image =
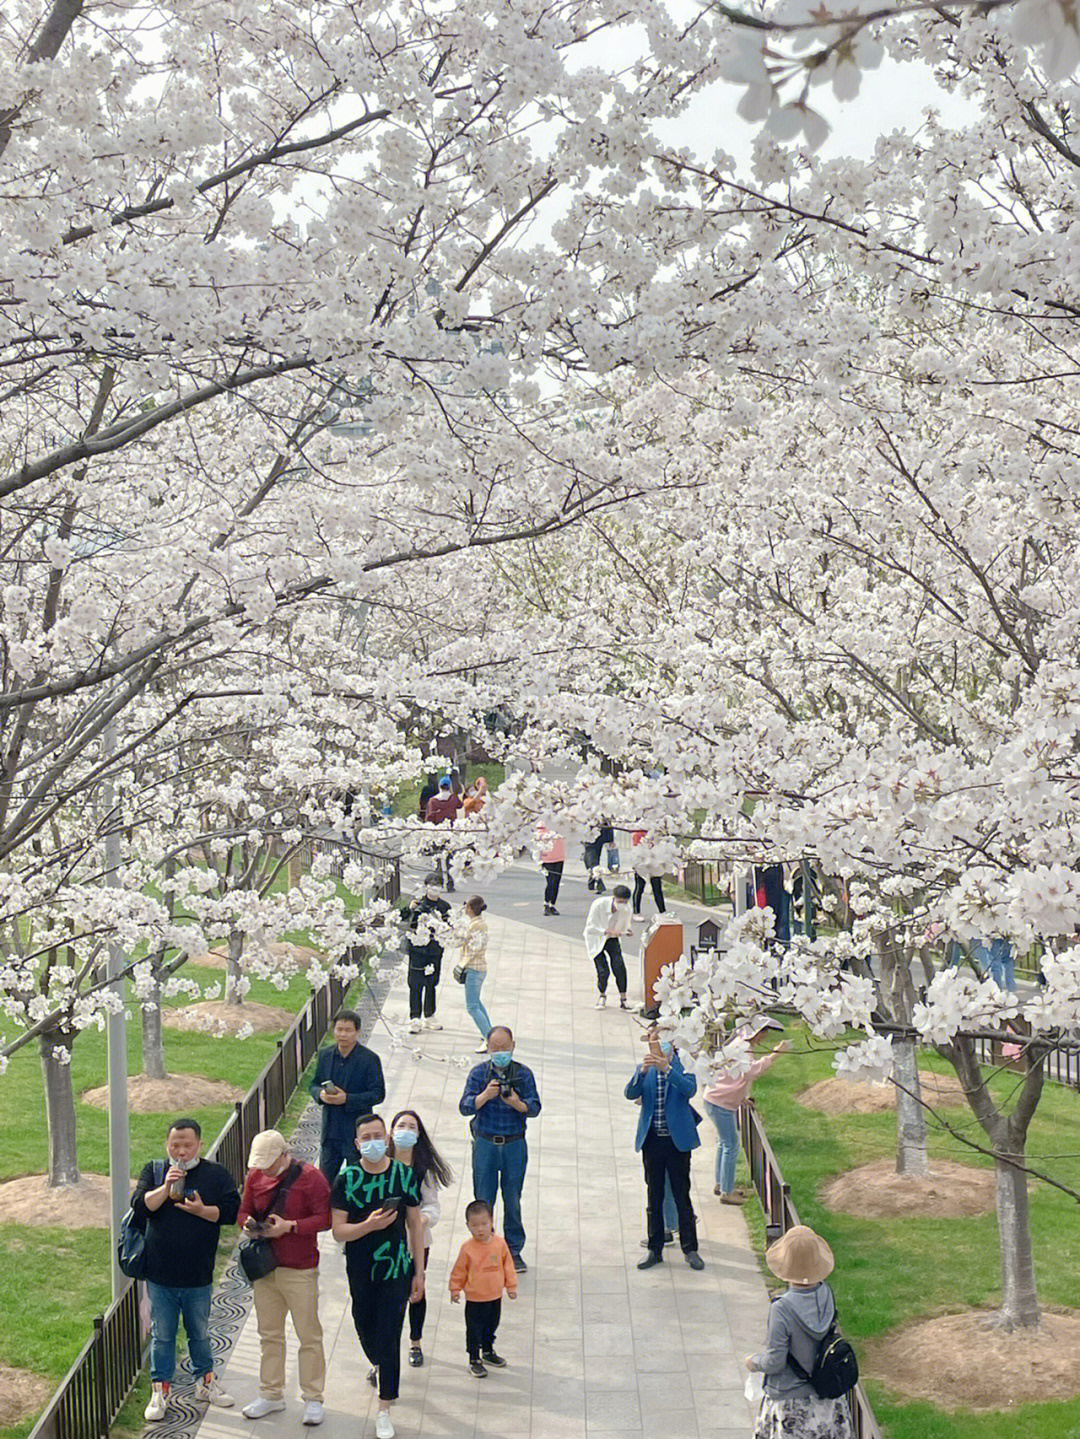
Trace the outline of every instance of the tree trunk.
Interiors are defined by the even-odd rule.
[[[41,1036],[39,1040],[46,1103],[49,1155],[48,1183],[50,1187],[78,1185],[80,1178],[77,1154],[76,1114],[70,1063],[57,1057],[70,1049],[74,1036],[64,1031],[54,1030]]]
[[[1003,1282],[1002,1324],[1007,1329],[1036,1327],[1040,1319],[1033,1259],[1027,1173],[999,1156],[996,1161],[996,1207],[999,1229]],[[1014,1140],[1001,1148],[1020,1164],[1024,1163],[1024,1144]]]
[[[225,1003],[238,1006],[243,1004],[243,992],[239,985],[244,975],[241,963],[244,945],[244,936],[242,932],[235,931],[230,934],[228,947]]]
[[[910,1040],[893,1039],[892,1044],[897,1105],[897,1173],[909,1177],[925,1177],[929,1168],[927,1128],[924,1105],[921,1103],[916,1044]]]
[[[141,1021],[143,1056],[143,1073],[150,1079],[165,1079],[167,1075],[164,1050],[161,1002],[161,979],[155,978],[151,1004],[142,1006]]]

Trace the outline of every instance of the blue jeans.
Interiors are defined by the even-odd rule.
[[[147,1290],[151,1308],[152,1327],[150,1368],[152,1383],[171,1382],[175,1372],[177,1331],[182,1317],[187,1339],[191,1368],[198,1379],[214,1372],[214,1363],[208,1335],[212,1286],[190,1287],[167,1287],[147,1281]]]
[[[733,1193],[740,1145],[737,1112],[706,1102],[704,1106],[718,1133],[719,1141],[715,1163],[715,1183],[719,1185],[723,1194]]]
[[[501,1182],[501,1190],[503,1209],[503,1234],[511,1254],[521,1254],[526,1238],[522,1222],[520,1201],[528,1158],[527,1143],[524,1138],[498,1145],[477,1136],[473,1141],[472,1157],[474,1197],[485,1201],[494,1206]]]
[[[465,986],[465,1003],[467,1011],[479,1030],[482,1038],[486,1039],[493,1025],[479,996],[487,974],[470,968],[466,973]]]
[[[1014,953],[1010,942],[1003,938],[993,938],[988,945],[984,942],[977,943],[972,950],[972,956],[979,968],[987,973],[989,977],[1000,989],[1016,992]]]

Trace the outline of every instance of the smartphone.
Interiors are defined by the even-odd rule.
[[[388,1197],[380,1201],[379,1208],[386,1210],[390,1210],[399,1211],[404,1204],[404,1199],[402,1195]]]
[[[336,1084],[330,1080],[321,1081],[320,1088],[323,1092],[336,1092],[337,1088]]]
[[[663,1053],[661,1049],[659,1038],[654,1034],[648,1041],[650,1053],[659,1060],[663,1058]]]

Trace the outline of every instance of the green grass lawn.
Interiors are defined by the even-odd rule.
[[[0,1222],[0,1264],[6,1277],[0,1303],[0,1361],[31,1370],[58,1383],[91,1333],[92,1318],[111,1302],[108,1231],[38,1228]],[[36,1047],[30,1046],[15,1055],[0,1085],[0,1180],[46,1171],[47,1136],[40,1066]],[[166,1029],[166,1060],[169,1073],[189,1073],[227,1081],[246,1092],[277,1049],[277,1034],[255,1034],[243,1040]],[[107,1112],[79,1102],[80,1094],[107,1081],[105,1037],[93,1028],[80,1035],[73,1048],[71,1069],[76,1098],[80,1166],[88,1172],[108,1172]],[[130,1115],[132,1176],[136,1176],[148,1159],[163,1155],[165,1115]],[[252,982],[249,999],[299,1013],[311,995],[310,985],[301,975],[283,991],[259,979]],[[193,1110],[209,1146],[223,1126],[233,1106],[226,1104]],[[136,1007],[128,1026],[129,1071],[139,1073],[142,1065],[141,1029]],[[187,972],[204,986],[225,978],[223,969],[192,969]],[[141,1415],[142,1380],[124,1415],[135,1428]],[[33,1427],[31,1421],[0,1432],[0,1439],[20,1439]],[[301,1094],[289,1110],[293,1125],[306,1096]],[[185,1003],[181,997],[166,1004]]]
[[[811,1048],[805,1032],[796,1039],[797,1049],[755,1084],[755,1100],[801,1219],[827,1237],[838,1259],[833,1282],[843,1326],[857,1345],[917,1317],[995,1303],[1001,1295],[996,1218],[869,1220],[831,1213],[818,1202],[817,1194],[827,1178],[896,1151],[894,1115],[828,1116],[797,1104],[796,1093],[832,1073],[831,1050]],[[1080,1432],[1080,1401],[1025,1406],[995,1414],[944,1413],[925,1403],[901,1403],[872,1381],[865,1386],[878,1417],[892,1439],[1076,1439]],[[1077,1303],[1076,1278],[1080,1264],[1080,1208],[1068,1195],[1035,1181],[1031,1190],[1032,1227],[1040,1298],[1044,1304],[1069,1306]],[[1080,1188],[1080,1145],[1076,1140],[1080,1095],[1048,1083],[1027,1145],[1031,1162],[1073,1188]],[[940,1129],[934,1128],[930,1152],[963,1163],[991,1167],[992,1163]],[[985,1138],[967,1108],[945,1111],[950,1123],[979,1142]],[[756,1244],[762,1246],[765,1230],[756,1204],[746,1207]],[[1000,1075],[991,1082],[996,1090],[1010,1092],[1018,1082],[1016,1075]],[[923,1056],[923,1066],[951,1072],[937,1057]]]

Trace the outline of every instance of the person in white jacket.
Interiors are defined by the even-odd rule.
[[[438,1190],[452,1183],[453,1173],[435,1148],[420,1117],[415,1111],[405,1110],[394,1116],[391,1126],[394,1158],[413,1169],[417,1178],[421,1198],[420,1211],[424,1234],[424,1267],[426,1271],[431,1244],[431,1231],[441,1217]],[[409,1363],[413,1368],[423,1366],[422,1338],[427,1306],[425,1296],[409,1305],[410,1338]]]
[[[631,892],[628,886],[619,883],[608,898],[606,894],[592,902],[585,924],[584,937],[586,949],[596,968],[598,992],[596,1008],[605,1008],[609,973],[614,976],[620,999],[620,1008],[627,1009],[627,974],[621,948],[621,937],[631,932],[632,918],[630,903]]]

